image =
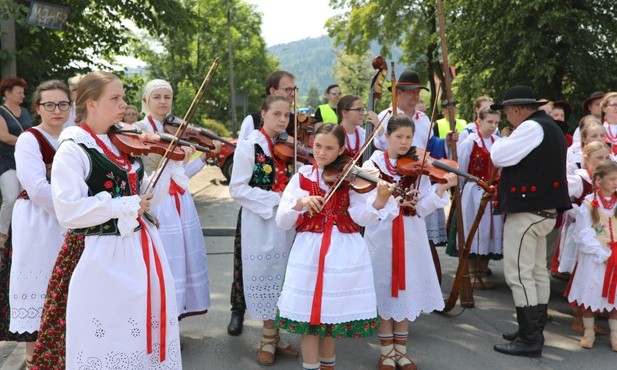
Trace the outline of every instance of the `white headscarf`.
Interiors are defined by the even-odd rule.
[[[146,115],[150,114],[149,101],[151,95],[155,90],[162,89],[166,89],[170,91],[173,96],[173,90],[171,86],[167,81],[160,79],[155,79],[150,81],[146,84],[142,98],[142,112]]]

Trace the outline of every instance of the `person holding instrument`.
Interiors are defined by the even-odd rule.
[[[242,209],[240,209],[238,215],[234,240],[233,277],[230,294],[231,312],[231,317],[227,329],[229,335],[236,336],[240,335],[242,331],[246,304],[244,297],[244,286],[243,282],[241,238],[242,220],[241,221]],[[293,104],[297,88],[294,75],[285,71],[280,70],[272,73],[265,80],[265,90],[267,96],[278,95],[284,97],[290,106]],[[246,116],[242,123],[241,128],[239,132],[238,141],[246,139],[255,129],[259,130],[263,124],[262,114],[261,111]],[[293,135],[294,114],[290,112],[286,133]],[[289,141],[293,142],[293,137],[289,136]]]
[[[280,133],[284,132],[289,122],[290,105],[284,97],[273,95],[267,97],[262,105],[261,116],[263,123],[261,129],[253,131],[246,139],[239,142],[234,154],[234,164],[229,189],[231,197],[241,205],[241,231],[242,269],[246,307],[251,318],[262,321],[262,337],[257,355],[257,359],[260,364],[268,366],[274,363],[276,354],[288,357],[298,357],[298,352],[292,346],[284,342],[274,324],[277,300],[280,294],[289,252],[295,234],[293,230],[282,231],[276,227],[274,218],[283,192],[293,171],[293,164],[289,162],[285,163],[274,156],[274,140]]]
[[[416,365],[409,358],[406,351],[409,321],[413,321],[423,312],[430,312],[443,309],[444,303],[436,270],[433,263],[424,217],[438,208],[445,206],[449,200],[448,189],[456,184],[457,179],[455,173],[448,173],[444,175],[445,182],[432,185],[428,176],[421,176],[418,183],[418,173],[406,172],[406,166],[398,165],[399,158],[404,157],[410,152],[414,134],[414,124],[410,117],[403,114],[397,114],[392,117],[388,123],[386,135],[389,145],[386,151],[375,150],[370,160],[364,163],[363,168],[377,168],[383,179],[405,189],[411,197],[404,199],[399,197],[396,202],[399,206],[396,217],[380,220],[367,226],[364,236],[371,255],[377,299],[377,308],[380,322],[377,330],[381,346],[381,355],[378,362],[379,370],[396,369],[416,369]]]
[[[55,265],[48,289],[42,323],[32,363],[40,369],[100,367],[105,368],[140,368],[181,369],[179,330],[173,279],[160,237],[147,212],[166,196],[173,174],[185,172],[181,161],[170,161],[165,168],[157,172],[158,180],[151,193],[141,193],[150,188],[150,179],[145,172],[140,159],[120,152],[108,134],[111,127],[122,119],[126,107],[124,90],[120,79],[111,73],[99,71],[84,76],[78,87],[76,106],[78,125],[67,128],[60,135],[60,145],[52,163],[51,190],[55,210],[60,225],[69,229]],[[195,150],[184,146],[185,158],[189,158]],[[66,332],[66,352],[63,338]]]
[[[205,314],[211,305],[210,298],[206,246],[202,232],[200,219],[188,186],[189,179],[200,171],[205,165],[206,153],[202,153],[199,158],[189,161],[184,168],[184,173],[174,173],[169,186],[168,193],[158,205],[152,208],[152,213],[158,220],[159,224],[158,231],[164,246],[175,283],[178,314],[179,318],[192,315]],[[168,114],[172,111],[173,93],[171,85],[165,80],[155,79],[148,82],[145,87],[142,99],[142,110],[147,116],[135,125],[145,132],[155,133],[164,132],[163,122]],[[150,154],[142,157],[146,173],[151,174],[160,161],[161,156],[156,154]],[[221,143],[215,140],[215,151],[220,151]]]
[[[489,202],[489,208],[485,210],[470,248],[470,253],[468,261],[471,281],[475,289],[491,289],[495,286],[487,278],[489,260],[501,260],[503,256],[503,215],[493,215],[492,202]],[[459,169],[480,178],[484,181],[488,180],[493,170],[493,166],[490,157],[490,151],[494,141],[499,138],[495,133],[501,117],[501,112],[485,107],[478,112],[477,131],[469,134],[465,140],[458,145],[458,159]],[[462,211],[465,240],[467,240],[473,223],[480,206],[481,200],[485,191],[475,183],[469,181],[465,182],[465,178],[461,178],[462,194],[461,201],[465,206]]]
[[[324,173],[341,160],[345,149],[345,135],[341,126],[325,123],[316,132],[314,145],[315,165],[301,167],[291,180],[284,192],[276,217],[277,226],[285,230],[296,228],[297,233],[288,262],[283,289],[278,304],[277,326],[302,335],[301,342],[304,369],[333,369],[335,362],[335,340],[350,337],[366,337],[371,335],[377,325],[376,301],[371,260],[366,244],[359,231],[361,226],[366,226],[380,219],[394,218],[398,209],[391,195],[393,187],[384,181],[379,181],[376,191],[361,194],[344,185],[337,189],[331,189],[324,181]],[[333,191],[333,197],[324,205],[324,195]]]

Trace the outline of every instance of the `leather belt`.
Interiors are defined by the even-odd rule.
[[[540,210],[538,211],[530,211],[530,213],[532,213],[542,217],[552,219],[556,219],[558,215],[558,212],[548,212]]]

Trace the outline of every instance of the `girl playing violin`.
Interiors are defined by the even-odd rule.
[[[492,289],[494,285],[487,278],[489,260],[502,260],[503,252],[502,240],[504,219],[502,215],[493,215],[492,208],[492,201],[483,215],[471,245],[469,259],[469,271],[475,289]],[[478,111],[478,128],[477,132],[472,133],[462,142],[458,146],[459,169],[487,181],[493,171],[493,167],[490,157],[490,151],[493,143],[498,137],[495,133],[501,116],[500,112],[486,107]],[[465,178],[461,178],[463,188],[461,202],[465,206],[462,211],[465,239],[467,239],[481,202],[484,190],[474,182],[469,181],[465,183]]]
[[[375,191],[361,195],[345,186],[335,191],[330,201],[324,204],[324,195],[330,190],[323,180],[324,168],[341,158],[345,150],[345,134],[341,126],[326,124],[317,129],[313,148],[315,163],[301,167],[285,189],[276,217],[277,225],[286,231],[295,227],[297,234],[289,257],[283,290],[278,303],[279,311],[276,325],[291,332],[302,334],[301,343],[304,369],[333,369],[335,361],[335,339],[371,336],[377,324],[375,294],[370,256],[365,243],[359,231],[361,226],[366,226],[380,219],[395,216],[397,207],[391,195],[391,189],[386,182],[380,180]]]
[[[409,153],[414,135],[414,122],[405,114],[397,114],[389,120],[385,137],[388,142],[388,149],[384,151],[376,150],[370,160],[364,163],[365,168],[377,168],[381,173],[381,177],[392,183],[410,190],[408,194],[417,194],[409,199],[399,199],[396,217],[384,219],[367,226],[364,236],[370,251],[373,267],[378,310],[380,322],[377,330],[381,345],[381,355],[378,362],[378,368],[382,370],[391,369],[416,369],[415,365],[408,356],[406,350],[409,321],[413,321],[423,312],[430,312],[443,309],[444,303],[435,266],[433,262],[426,227],[423,217],[448,203],[450,195],[445,191],[457,183],[457,176],[451,172],[445,175],[445,183],[432,185],[428,177],[423,175],[417,185],[417,175],[402,175],[397,166],[397,159]]]
[[[119,77],[107,72],[91,72],[80,81],[77,93],[76,112],[79,125],[66,128],[60,136],[60,146],[54,158],[51,176],[51,192],[55,210],[60,225],[69,229],[55,265],[48,289],[43,322],[33,358],[35,369],[74,369],[87,367],[181,369],[178,323],[173,279],[157,229],[145,216],[151,205],[156,205],[167,193],[173,173],[183,173],[183,162],[169,161],[152,193],[142,194],[149,182],[140,159],[120,152],[107,134],[111,127],[122,119],[126,107],[124,90]],[[184,147],[185,157],[190,157],[195,149]],[[66,353],[63,347],[66,327]]]
[[[368,121],[375,126],[379,125],[379,120],[375,112],[366,112],[363,105],[362,101],[359,97],[351,95],[346,95],[341,98],[337,105],[338,124],[344,129],[345,135],[345,139],[344,152],[347,156],[352,157],[361,149],[366,140],[366,132],[362,126],[365,113]]]
[[[297,357],[298,353],[292,346],[284,342],[274,325],[277,301],[280,294],[289,252],[295,234],[293,230],[282,231],[276,227],[275,216],[283,192],[293,171],[293,164],[284,162],[273,155],[275,138],[286,129],[289,122],[290,104],[285,98],[277,95],[269,95],[263,104],[261,114],[263,125],[260,129],[252,131],[246,139],[238,142],[234,155],[234,163],[229,188],[231,197],[242,206],[241,241],[244,295],[248,312],[252,318],[263,321],[263,335],[257,355],[257,359],[260,364],[268,366],[274,363],[275,353],[287,357]]]
[[[210,299],[206,246],[202,232],[200,219],[188,186],[189,179],[200,171],[205,165],[206,153],[202,153],[200,157],[190,161],[186,164],[183,171],[173,174],[167,194],[157,206],[152,208],[152,214],[158,219],[159,225],[158,229],[169,263],[175,283],[177,305],[179,318],[186,316],[206,313],[211,304]],[[136,124],[145,132],[155,133],[164,131],[163,122],[166,116],[172,111],[173,93],[172,87],[167,81],[156,79],[148,82],[145,86],[142,101],[142,110],[147,116]],[[151,174],[156,168],[161,158],[159,154],[150,154],[142,157],[146,173]],[[216,146],[215,152],[221,150],[221,144],[215,140]]]

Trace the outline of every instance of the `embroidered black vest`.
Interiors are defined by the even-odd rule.
[[[249,184],[252,187],[256,187],[270,191],[275,182],[276,170],[273,158],[266,155],[259,144],[254,144],[255,157],[254,161],[253,174]],[[287,164],[287,177],[291,178],[293,171],[293,166]]]
[[[535,211],[554,208],[561,212],[571,208],[571,202],[569,198],[566,179],[566,144],[564,136],[551,117],[540,109],[527,118],[537,122],[544,132],[543,141],[516,165],[503,168],[499,184],[497,209],[494,214]]]
[[[93,196],[103,191],[108,192],[113,198],[132,195],[129,183],[129,179],[127,171],[119,167],[108,158],[97,150],[93,148],[89,148],[82,144],[78,144],[86,151],[90,159],[91,167],[90,172],[85,180],[88,186],[88,195]],[[119,219],[113,218],[104,223],[86,228],[80,228],[72,230],[75,234],[82,235],[120,235],[117,224]],[[139,190],[144,174],[143,165],[140,158],[134,157],[129,157],[133,166],[137,161],[140,166],[137,172],[137,186]],[[138,225],[135,231],[140,230],[142,225]]]

